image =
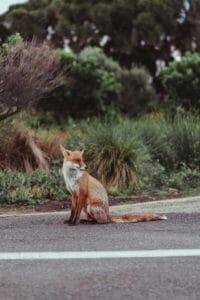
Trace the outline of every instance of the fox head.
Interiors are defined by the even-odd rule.
[[[80,150],[72,151],[65,149],[61,144],[60,146],[62,154],[63,152],[64,160],[64,164],[71,169],[75,169],[84,170],[86,166],[83,160],[83,156],[84,150],[82,147]]]

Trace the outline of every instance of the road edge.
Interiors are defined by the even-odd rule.
[[[196,213],[200,212],[200,196],[195,196],[193,197],[189,197],[169,199],[163,200],[151,201],[142,203],[130,204],[124,204],[110,207],[110,213],[112,214],[119,213],[123,214],[124,213],[134,213],[134,212],[138,213],[147,212],[151,211],[157,213],[192,213],[196,212]],[[23,212],[13,212],[0,214],[0,218],[15,216],[44,216],[63,215],[67,216],[69,213],[69,209],[64,211],[44,212],[33,212],[29,213]]]

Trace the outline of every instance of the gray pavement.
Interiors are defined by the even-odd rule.
[[[200,213],[200,196],[195,196],[197,197],[190,197],[171,199],[167,200],[153,201],[142,203],[133,204],[129,204],[123,205],[123,212],[126,213],[131,212],[129,211],[140,212],[151,211],[164,214],[167,213]],[[121,207],[119,206],[115,206],[117,207],[111,207],[111,211],[112,213],[116,213],[121,212]]]
[[[110,214],[132,213],[136,213],[151,212],[164,214],[171,213],[200,213],[200,196],[193,197],[189,197],[172,199],[156,201],[150,201],[142,203],[117,205],[118,206],[110,206]],[[27,215],[64,215],[68,218],[70,214],[69,209],[68,211],[47,212],[37,213],[39,212],[29,213]],[[3,213],[2,215],[0,211],[0,218],[9,216],[13,216],[26,215],[26,213],[22,213],[14,211],[15,212]],[[86,215],[82,214],[82,218],[84,219]],[[131,196],[130,199],[131,201]]]
[[[86,253],[93,251],[142,251],[147,250],[191,249],[200,249],[200,236],[199,232],[200,226],[199,197],[186,200],[170,200],[168,204],[164,201],[127,206],[111,208],[112,213],[116,212],[151,211],[167,214],[168,220],[130,224],[109,224],[101,225],[81,224],[77,226],[69,226],[63,223],[67,213],[40,214],[32,215],[5,216],[0,218],[0,300],[28,300],[36,299],[40,300],[87,299],[118,300],[123,299],[146,300],[200,300],[200,256],[181,257],[129,258],[83,259],[51,259],[36,260],[32,259],[24,260],[1,260],[1,253],[41,252],[60,253],[58,252],[80,251]],[[175,212],[170,212],[173,205]],[[189,212],[185,212],[187,207]]]

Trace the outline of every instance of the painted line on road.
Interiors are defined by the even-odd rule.
[[[183,257],[200,256],[200,249],[162,249],[160,250],[153,250],[131,251],[91,251],[69,252],[18,252],[0,253],[0,260],[57,260],[64,259],[62,260],[71,259],[103,259],[112,258],[110,259],[117,258],[153,258],[176,257]]]

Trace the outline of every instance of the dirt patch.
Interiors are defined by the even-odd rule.
[[[35,211],[40,212],[58,211],[60,211],[70,209],[71,205],[70,199],[66,199],[68,200],[63,201],[65,200],[60,201],[56,200],[50,200],[43,204],[39,204],[35,206]]]

